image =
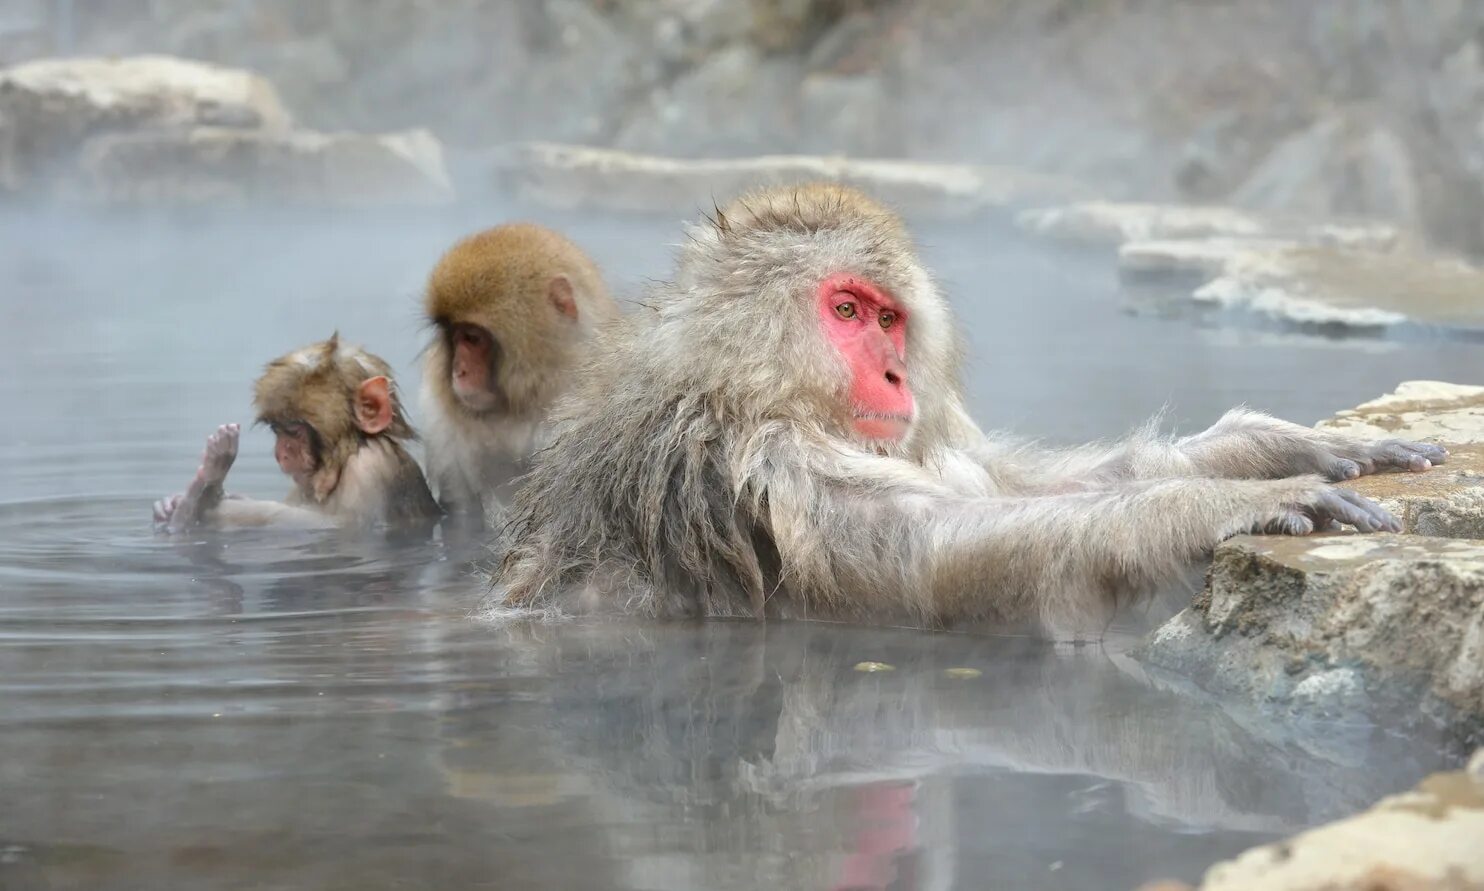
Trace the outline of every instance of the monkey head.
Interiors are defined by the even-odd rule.
[[[412,439],[416,437],[402,410],[386,361],[362,349],[341,344],[337,333],[328,340],[305,347],[270,362],[255,385],[254,403],[258,422],[269,426],[276,436],[275,457],[282,471],[291,477],[303,495],[315,503],[322,502],[336,487],[347,462],[368,437],[385,436],[397,439]]]
[[[738,198],[695,229],[678,262],[675,295],[658,308],[660,331],[669,330],[679,343],[701,344],[714,360],[683,371],[691,389],[724,396],[742,413],[761,419],[778,418],[844,438],[873,451],[914,456],[922,428],[945,429],[958,391],[959,347],[945,302],[921,264],[904,226],[895,214],[857,190],[835,183],[767,188]]]
[[[425,295],[425,315],[439,330],[430,348],[427,374],[446,407],[477,415],[520,415],[542,411],[562,385],[559,374],[567,368],[577,337],[592,311],[605,317],[611,304],[596,266],[576,245],[552,230],[532,224],[506,224],[469,236],[446,252],[432,271]]]

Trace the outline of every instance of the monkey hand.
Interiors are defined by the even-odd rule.
[[[241,428],[236,424],[227,424],[219,427],[208,439],[197,473],[184,493],[155,502],[153,513],[156,530],[174,534],[179,533],[206,521],[207,516],[221,500],[224,494],[223,483],[237,455]]]
[[[1310,446],[1313,453],[1309,458],[1325,477],[1332,481],[1346,480],[1382,471],[1401,471],[1422,472],[1446,461],[1448,457],[1447,449],[1440,445],[1395,439],[1369,441],[1343,436],[1322,434]]]
[[[1178,447],[1193,462],[1197,475],[1231,478],[1283,479],[1299,475],[1317,474],[1331,481],[1343,481],[1382,471],[1424,471],[1447,460],[1448,451],[1439,445],[1394,439],[1367,441],[1339,434],[1315,430],[1258,413],[1240,409],[1228,413],[1206,432],[1182,440]]]
[[[1381,505],[1355,491],[1320,482],[1312,478],[1282,481],[1277,486],[1277,504],[1265,509],[1251,531],[1265,534],[1306,535],[1316,531],[1336,531],[1343,525],[1353,526],[1358,532],[1402,532],[1401,523]]]

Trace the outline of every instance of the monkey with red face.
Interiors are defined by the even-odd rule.
[[[386,362],[373,354],[341,343],[337,333],[328,340],[303,348],[271,362],[256,383],[254,400],[259,422],[269,426],[276,436],[274,458],[295,486],[284,503],[224,495],[224,482],[237,454],[240,431],[236,424],[223,425],[208,440],[201,466],[185,493],[156,502],[153,519],[160,530],[176,534],[199,526],[371,526],[430,529],[441,513],[417,464],[401,444],[416,437],[403,412]]]
[[[530,223],[511,223],[484,230],[460,241],[445,253],[430,275],[425,298],[426,314],[436,331],[427,351],[422,403],[426,418],[428,471],[443,507],[463,524],[482,526],[487,511],[510,496],[512,481],[525,471],[530,455],[546,442],[548,410],[565,388],[584,344],[596,324],[619,314],[596,265],[579,247],[555,231]]]
[[[826,184],[764,190],[737,201],[691,232],[673,279],[650,294],[651,318],[614,326],[598,339],[588,365],[559,414],[557,433],[516,498],[489,608],[635,612],[655,616],[825,617],[942,626],[963,622],[1039,622],[1058,634],[1097,631],[1120,600],[1171,579],[1226,537],[1251,529],[1300,534],[1345,523],[1361,531],[1396,530],[1398,522],[1372,500],[1326,483],[1381,469],[1424,470],[1447,457],[1441,447],[1400,441],[1364,442],[1305,428],[1250,411],[1233,411],[1204,433],[1177,440],[1145,432],[1112,446],[1050,450],[985,435],[967,416],[959,387],[959,351],[950,314],[896,215],[856,190]]]

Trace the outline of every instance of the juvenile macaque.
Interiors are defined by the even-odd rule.
[[[530,454],[545,443],[550,405],[567,387],[570,372],[596,322],[619,315],[595,264],[576,245],[552,230],[533,224],[506,224],[478,233],[451,247],[432,271],[426,293],[426,315],[437,328],[427,353],[422,400],[425,413],[428,473],[448,514],[475,525],[483,523],[487,509],[509,497],[511,480],[525,472]]]
[[[1348,523],[1361,531],[1398,530],[1397,521],[1375,502],[1325,482],[1385,469],[1424,470],[1447,457],[1441,447],[1397,441],[1363,442],[1319,432],[1248,411],[1231,411],[1208,431],[1183,439],[1161,438],[1150,428],[1114,446],[1055,450],[988,437],[968,417],[961,397],[955,323],[897,217],[858,191],[831,184],[767,190],[742,198],[690,232],[673,279],[651,293],[652,325],[629,323],[597,341],[592,362],[563,406],[553,445],[542,452],[513,506],[505,556],[494,577],[491,611],[512,608],[633,612],[657,616],[833,617],[939,626],[962,622],[1039,622],[1056,633],[1096,632],[1119,600],[1171,579],[1227,536],[1255,529],[1299,535]]]
[[[338,333],[325,342],[310,345],[271,362],[256,383],[254,400],[258,422],[269,426],[276,438],[274,456],[281,470],[293,480],[294,488],[284,502],[262,501],[224,494],[224,480],[236,457],[240,431],[237,424],[224,425],[208,438],[201,466],[185,493],[156,502],[153,514],[158,528],[174,534],[198,526],[259,526],[263,525],[429,527],[441,515],[419,467],[401,443],[417,438],[402,412],[389,367],[382,359],[362,349],[341,344]]]

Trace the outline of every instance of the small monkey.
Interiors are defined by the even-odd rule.
[[[535,224],[512,223],[482,231],[457,243],[437,262],[426,288],[425,311],[436,332],[427,350],[422,399],[425,414],[428,472],[446,512],[474,526],[482,526],[488,509],[509,497],[511,481],[526,470],[529,456],[546,442],[547,415],[553,401],[562,394],[587,338],[598,323],[619,315],[596,265],[581,249],[557,232]]]
[[[441,513],[416,462],[401,444],[417,437],[403,414],[387,362],[360,348],[341,344],[338,333],[326,341],[304,347],[269,363],[256,383],[254,399],[258,422],[269,426],[276,438],[274,454],[281,470],[293,480],[294,488],[283,503],[225,495],[223,484],[237,454],[240,432],[237,424],[224,425],[208,438],[201,466],[185,493],[156,502],[153,515],[159,529],[175,534],[197,526],[351,526],[430,527]]]
[[[1039,623],[1054,633],[1097,633],[1119,601],[1171,580],[1228,536],[1255,529],[1298,535],[1348,524],[1361,531],[1399,530],[1397,520],[1370,499],[1326,483],[1379,470],[1424,470],[1448,457],[1442,447],[1401,441],[1365,442],[1316,431],[1250,411],[1231,411],[1208,431],[1176,441],[1147,430],[1113,446],[1052,450],[985,435],[963,406],[955,323],[898,217],[859,191],[835,184],[766,189],[742,198],[691,230],[671,283],[658,285],[647,300],[654,318],[622,322],[595,342],[591,360],[562,409],[553,443],[541,452],[512,509],[503,561],[494,575],[489,607],[680,616],[763,616],[897,621],[939,627],[965,622]]]

